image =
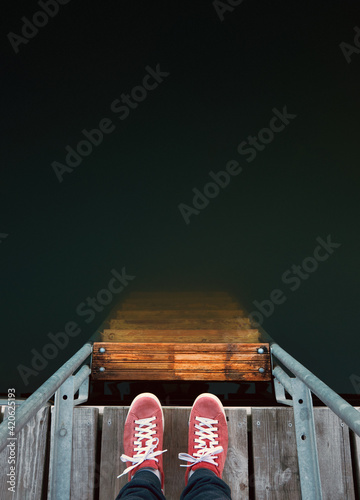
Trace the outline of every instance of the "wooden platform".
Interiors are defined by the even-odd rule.
[[[166,380],[267,381],[271,381],[269,339],[252,324],[236,300],[224,292],[180,292],[158,293],[134,293],[115,311],[106,328],[101,333],[101,341],[94,343],[94,351],[92,361],[92,380]]]
[[[268,408],[225,408],[228,419],[229,446],[223,479],[231,486],[233,500],[290,500],[301,499],[294,426],[293,409],[284,407]],[[72,500],[105,500],[114,499],[127,478],[116,478],[127,467],[118,459],[123,451],[122,441],[123,429],[128,407],[79,407],[74,409],[74,425],[71,494]],[[353,434],[344,423],[327,408],[314,408],[321,479],[324,500],[355,500],[355,491],[360,494],[358,478],[360,470],[360,439]],[[46,498],[49,451],[49,441],[50,407],[45,407],[26,425],[17,438],[16,494],[7,490],[8,451],[4,450],[0,455],[0,500],[41,500]],[[190,408],[164,407],[165,423],[164,448],[169,450],[164,455],[165,477],[165,492],[168,500],[178,500],[184,485],[184,472],[177,457],[178,453],[187,451],[188,420]],[[0,421],[3,417],[3,408],[1,408]]]

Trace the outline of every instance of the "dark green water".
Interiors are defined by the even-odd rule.
[[[135,277],[123,291],[156,289],[221,290],[232,292],[250,313],[274,292],[280,304],[269,306],[261,324],[279,343],[339,393],[359,393],[350,376],[360,376],[359,355],[359,183],[360,39],[353,27],[360,26],[360,5],[352,1],[276,2],[246,0],[219,18],[212,1],[162,2],[68,2],[27,43],[18,43],[16,53],[7,37],[9,31],[21,36],[24,16],[30,19],[40,8],[36,1],[19,2],[3,9],[1,61],[2,70],[1,225],[1,243],[2,335],[1,392],[14,385],[18,394],[34,390],[91,336],[115,303],[115,299],[91,316],[79,316],[78,305],[107,286],[114,268]],[[37,373],[28,377],[26,386],[17,365],[31,368],[32,348],[40,353],[49,341],[49,333],[59,333],[72,320],[81,331]],[[192,198],[214,180],[209,174],[224,171],[231,160],[233,168],[243,170],[207,188],[208,200]],[[319,238],[328,239],[341,246],[316,252],[322,259],[312,260]],[[93,140],[99,145],[78,144],[105,119],[102,139],[94,131]],[[69,158],[77,167],[66,165],[66,146],[83,151],[80,159]],[[187,205],[188,221],[187,225],[178,204]],[[298,264],[310,270],[294,278]],[[342,41],[355,47],[341,50]],[[130,105],[120,101],[130,94]]]

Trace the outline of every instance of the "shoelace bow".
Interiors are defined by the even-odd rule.
[[[149,417],[151,418],[139,419],[134,422],[139,425],[135,428],[137,440],[134,442],[135,448],[134,446],[135,455],[131,457],[123,454],[119,458],[124,462],[130,462],[134,463],[121,473],[118,477],[120,477],[129,472],[146,460],[153,460],[158,461],[157,456],[167,451],[168,450],[162,450],[154,451],[158,444],[159,439],[151,436],[156,433],[155,428],[155,423],[151,422],[157,417]],[[144,444],[141,442],[145,440]]]
[[[218,424],[217,420],[201,417],[196,417],[196,420],[200,422],[197,426],[195,423],[195,428],[199,430],[194,433],[200,438],[195,438],[195,442],[199,443],[193,447],[199,450],[195,452],[193,456],[186,453],[179,453],[178,458],[182,460],[186,460],[190,464],[182,464],[179,466],[190,467],[201,462],[206,462],[217,466],[218,465],[215,461],[219,453],[223,452],[223,446],[218,446],[217,435],[218,428],[213,426],[213,424]],[[209,441],[209,445],[205,444],[207,439]]]

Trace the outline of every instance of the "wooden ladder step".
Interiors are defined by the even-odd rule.
[[[243,310],[235,308],[226,310],[220,309],[206,310],[208,309],[191,309],[182,308],[178,309],[158,309],[146,310],[142,309],[134,310],[119,310],[115,313],[118,319],[131,320],[165,320],[174,321],[178,319],[236,319],[246,318],[246,314]]]
[[[116,319],[110,320],[110,329],[115,330],[121,330],[144,329],[148,328],[160,330],[177,330],[186,329],[193,330],[206,329],[211,330],[232,329],[236,330],[251,329],[250,319],[246,318],[240,318],[207,319],[185,318],[179,318],[175,321],[154,319],[134,319],[130,320],[124,319]]]
[[[195,343],[222,343],[259,342],[261,338],[259,331],[255,329],[233,330],[232,329],[226,330],[187,330],[175,329],[175,325],[173,329],[169,330],[163,329],[126,329],[122,330],[114,329],[105,329],[100,336],[102,341],[132,342],[136,343],[143,342],[171,342],[186,343],[190,342]]]
[[[92,376],[94,380],[185,380],[228,381],[232,380],[261,381],[271,381],[269,339],[253,326],[237,302],[229,294],[212,292],[173,292],[137,293],[133,292],[116,312],[116,318],[110,318],[109,327],[103,330],[100,335],[100,343],[95,343],[92,364]],[[106,349],[101,354],[99,348]],[[262,353],[257,352],[262,347]]]
[[[149,299],[147,300],[142,300],[126,301],[122,303],[121,310],[127,311],[134,310],[157,310],[161,309],[166,310],[188,310],[186,309],[195,310],[233,310],[238,308],[237,302],[228,301],[220,302],[217,300],[195,301],[188,300],[176,301],[170,300],[158,301]]]
[[[227,302],[234,302],[234,300],[228,293],[222,292],[151,292],[131,292],[127,297],[126,301],[142,301],[146,300],[171,302],[186,301],[193,301],[197,302],[202,301],[204,302],[209,301],[217,301],[218,303]]]
[[[92,379],[97,380],[191,380],[238,381],[242,380],[251,381],[271,381],[269,343],[211,343],[207,341],[203,343],[175,342],[132,343],[118,342],[95,342],[93,351],[92,364]],[[257,350],[261,347],[264,352],[260,355]],[[105,349],[105,353],[99,350]]]

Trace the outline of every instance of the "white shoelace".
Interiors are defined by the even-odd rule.
[[[134,456],[130,457],[124,454],[121,455],[120,459],[124,462],[132,462],[133,465],[129,466],[124,472],[117,477],[120,477],[127,473],[142,463],[146,460],[153,460],[158,461],[157,456],[167,451],[168,450],[162,450],[154,451],[159,442],[159,438],[151,437],[156,433],[155,424],[151,422],[157,417],[148,418],[136,420],[137,427],[135,427],[136,432],[135,437],[139,438],[134,443],[134,451],[136,452]],[[146,441],[143,444],[142,441]]]
[[[194,433],[200,438],[195,438],[195,442],[198,443],[194,448],[200,450],[195,452],[193,456],[186,453],[179,453],[178,458],[184,460],[191,463],[185,465],[183,463],[179,466],[190,467],[201,462],[206,462],[217,466],[218,465],[215,461],[219,453],[223,452],[223,447],[218,445],[218,433],[217,435],[218,428],[213,426],[213,424],[218,424],[217,420],[201,417],[196,417],[196,420],[200,422],[199,424],[195,424],[195,428],[199,430]],[[209,440],[209,446],[206,445],[206,440]]]

